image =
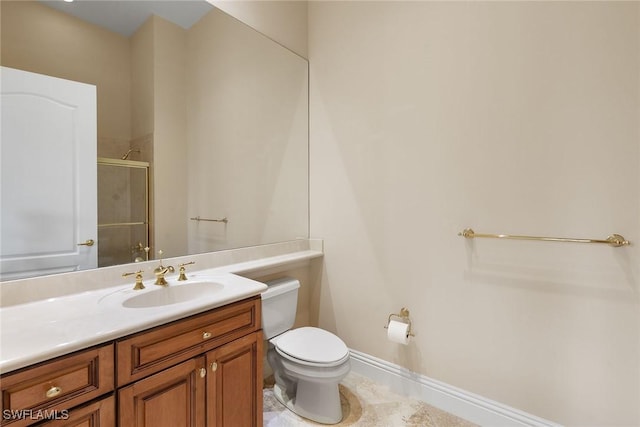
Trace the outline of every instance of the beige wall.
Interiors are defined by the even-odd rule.
[[[210,219],[228,217],[228,224],[189,221],[189,254],[293,239],[308,236],[308,62],[215,8],[189,30],[187,37],[187,77],[188,165],[188,211],[190,217],[199,216]]]
[[[187,203],[188,192],[187,187],[187,125],[186,108],[187,96],[185,91],[187,75],[186,62],[186,31],[178,26],[158,17],[152,17],[154,32],[154,131],[153,139],[154,151],[153,175],[154,179],[154,233],[156,250],[163,250],[166,256],[179,256],[187,253],[187,226],[188,222]]]
[[[0,5],[2,10],[1,64],[5,66],[91,84],[97,86],[98,134],[100,141],[98,156],[121,156],[123,148],[128,147],[128,141],[131,137],[131,106],[130,51],[128,39],[77,19],[36,2],[2,1]]]
[[[155,79],[154,68],[154,43],[155,39],[154,28],[155,21],[152,17],[142,24],[131,37],[131,51],[132,107],[132,136],[136,138],[153,133],[154,127],[154,83]]]
[[[311,236],[325,239],[325,261],[321,285],[312,297],[312,320],[342,337],[350,347],[399,364],[417,372],[551,420],[570,425],[640,425],[640,93],[639,2],[309,2],[311,208]],[[481,232],[602,238],[617,231],[636,244],[625,248],[554,243],[487,240],[466,241],[456,233],[470,226]],[[405,306],[411,310],[416,338],[407,348],[386,341],[383,326],[389,314]]]
[[[140,157],[136,157],[134,152],[131,159],[143,159],[150,163],[149,168],[148,197],[149,211],[148,247],[153,248],[153,252],[147,254],[150,260],[156,258],[155,214],[154,203],[155,184],[154,173],[156,169],[154,165],[153,135],[154,125],[154,19],[150,18],[138,28],[136,32],[130,37],[131,49],[132,111],[132,134],[134,138],[131,142],[130,146],[141,150]]]
[[[308,4],[307,0],[275,1],[264,0],[254,1],[210,0],[206,0],[215,6],[260,32],[304,58],[308,58],[307,33],[307,20]]]

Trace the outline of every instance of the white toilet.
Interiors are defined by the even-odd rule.
[[[350,372],[349,351],[342,339],[327,331],[313,327],[303,327],[291,330],[295,320],[299,282],[291,278],[285,278],[265,283],[269,287],[262,295],[262,324],[264,336],[269,342],[267,358],[275,377],[274,393],[277,399],[295,413],[305,418],[324,424],[336,424],[342,420],[342,412],[338,387],[339,382]]]

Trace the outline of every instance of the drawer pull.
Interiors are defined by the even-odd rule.
[[[58,396],[62,391],[61,387],[53,386],[48,390],[46,392],[46,397],[48,398],[52,398]]]
[[[212,337],[212,333],[208,332],[203,332],[202,335],[202,339],[208,339]]]
[[[200,371],[200,377],[203,378],[206,376],[206,370],[205,368],[201,368]]]
[[[211,370],[215,372],[216,371],[218,366],[216,362],[212,362],[210,366],[211,366]]]

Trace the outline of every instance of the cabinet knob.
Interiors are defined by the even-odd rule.
[[[61,387],[53,386],[48,390],[47,390],[45,394],[47,398],[51,398],[59,395],[62,391]]]
[[[212,337],[212,333],[208,332],[203,332],[202,335],[202,339],[208,339]]]
[[[206,376],[206,370],[205,368],[201,368],[200,371],[200,377],[203,378]]]
[[[211,366],[211,370],[215,372],[216,371],[218,366],[216,362],[212,362],[210,366]]]

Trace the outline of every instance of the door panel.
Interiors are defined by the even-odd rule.
[[[0,245],[0,278],[4,280],[97,267],[97,246],[77,245],[97,237],[96,166],[96,92],[95,86],[13,69],[1,67],[1,159],[0,220],[1,224]]]

